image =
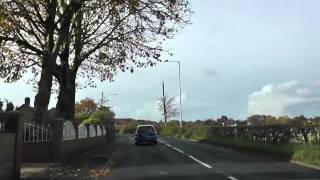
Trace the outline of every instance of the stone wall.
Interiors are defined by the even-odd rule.
[[[4,113],[0,112],[0,122],[2,127],[0,131],[0,179],[19,179],[20,175],[21,150],[22,128],[22,123],[20,119],[19,118],[19,114],[15,113]]]
[[[1,133],[0,136],[1,147],[0,156],[0,179],[12,179],[14,165],[15,153],[14,155],[15,149],[15,134],[13,133]]]
[[[79,125],[73,122],[67,121],[63,119],[56,119],[51,122],[50,126],[52,131],[51,140],[44,142],[38,141],[28,142],[23,142],[23,162],[57,162],[62,161],[69,156],[74,154],[85,150],[90,148],[94,148],[100,145],[107,143],[108,135],[104,129],[103,131],[104,133],[97,133],[98,128],[102,132],[102,126],[93,126]],[[82,131],[79,134],[79,129],[85,131],[85,136]]]
[[[284,142],[297,143],[320,143],[320,126],[307,126],[303,127],[285,126],[261,126],[257,127],[246,126],[242,127],[209,127],[207,134],[208,133],[214,135],[220,136],[231,137],[235,138],[256,141],[260,141],[276,143]]]

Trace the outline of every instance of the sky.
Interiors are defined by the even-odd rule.
[[[174,54],[169,60],[181,61],[182,103],[183,120],[192,120],[212,118],[217,118],[223,115],[237,119],[244,119],[248,116],[255,114],[261,114],[278,116],[285,115],[294,116],[303,114],[308,117],[320,116],[320,25],[319,21],[320,13],[320,0],[243,0],[239,1],[233,0],[190,0],[194,14],[189,25],[174,38],[164,46]],[[120,72],[116,74],[114,82],[97,82],[97,88],[90,88],[78,90],[76,94],[77,101],[87,96],[99,100],[102,91],[107,95],[111,93],[116,95],[109,96],[109,103],[119,119],[128,117],[141,119],[160,120],[161,116],[157,106],[157,100],[162,94],[161,84],[164,80],[167,93],[171,96],[179,97],[178,65],[174,63],[162,63],[146,69],[137,69],[134,74]],[[24,97],[29,96],[33,102],[35,93],[30,85],[25,85],[25,78],[16,83],[8,84],[0,83],[0,99],[10,99],[15,104],[22,104]],[[50,107],[54,107],[56,100],[54,95],[50,103]]]

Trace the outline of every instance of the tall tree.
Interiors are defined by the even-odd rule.
[[[70,25],[75,13],[80,9],[83,0],[72,0],[68,1],[48,0],[43,1],[27,0],[5,0],[0,2],[0,72],[0,77],[6,78],[6,82],[10,82],[15,81],[21,78],[28,68],[33,67],[32,72],[37,73],[41,72],[40,79],[38,85],[38,92],[35,98],[35,107],[36,113],[35,117],[42,121],[46,119],[48,106],[50,98],[52,83],[52,75],[57,69],[56,62],[62,46],[67,38],[69,37]],[[39,67],[37,71],[36,66]]]
[[[161,60],[161,55],[163,51],[162,44],[166,39],[173,37],[176,32],[188,24],[191,13],[188,1],[184,0],[157,0],[153,1],[145,0],[114,1],[106,0],[95,1],[88,3],[84,3],[81,9],[77,14],[72,29],[72,34],[61,55],[61,68],[59,73],[54,74],[58,80],[60,87],[57,105],[58,116],[72,119],[73,113],[74,96],[77,84],[76,82],[77,76],[81,76],[81,83],[86,77],[85,85],[93,85],[94,77],[99,77],[100,81],[108,80],[112,80],[113,76],[117,69],[124,71],[129,70],[133,72],[134,67],[141,67],[152,66]]]
[[[175,97],[170,97],[165,93],[165,89],[164,82],[162,84],[162,95],[158,100],[158,104],[159,110],[162,114],[164,117],[165,125],[167,124],[167,120],[173,117],[177,117],[179,115],[179,111],[175,104]]]
[[[81,76],[81,83],[86,77],[85,85],[93,85],[94,77],[99,77],[102,81],[111,80],[117,69],[133,71],[133,67],[140,67],[153,66],[162,59],[161,55],[164,50],[162,46],[164,41],[171,38],[189,22],[191,12],[189,2],[185,0],[95,0],[88,1],[84,0],[73,0],[69,3],[55,0],[40,1],[30,0],[18,0],[13,2],[9,1],[2,3],[5,17],[15,17],[15,19],[5,18],[5,23],[10,27],[14,27],[14,31],[0,27],[0,41],[5,40],[5,44],[1,44],[2,49],[11,53],[4,53],[2,62],[7,62],[1,65],[4,69],[12,69],[1,75],[10,81],[19,79],[28,68],[40,66],[32,70],[37,74],[41,73],[38,95],[36,97],[36,106],[44,110],[49,102],[53,75],[60,85],[57,106],[57,116],[73,119],[74,115],[75,93],[77,76]],[[10,32],[15,32],[10,40]],[[22,58],[14,58],[22,55],[26,56]],[[13,59],[20,59],[12,63]],[[17,18],[20,23],[15,23]],[[20,35],[16,39],[16,33]]]

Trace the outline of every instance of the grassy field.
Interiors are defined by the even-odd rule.
[[[252,141],[227,137],[223,137],[214,135],[208,133],[208,127],[190,127],[181,129],[177,126],[168,126],[159,133],[164,136],[168,136],[177,138],[197,140],[201,142],[207,142],[239,149],[249,151],[259,152],[277,156],[290,160],[297,161],[308,164],[313,165],[320,166],[320,144],[302,144],[280,143],[276,144],[272,143]]]

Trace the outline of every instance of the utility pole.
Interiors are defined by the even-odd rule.
[[[100,98],[99,102],[100,107],[102,107],[105,105],[103,104],[107,104],[107,108],[108,106],[108,99],[105,97],[103,91],[101,94],[101,100]]]
[[[165,125],[166,127],[167,121],[167,115],[166,102],[165,89],[165,85],[163,81],[162,83],[162,88],[163,102],[163,109]]]
[[[108,104],[109,100],[108,97],[104,96],[104,93],[102,92],[100,101],[99,102],[99,103],[101,107],[105,105],[103,104],[106,104],[106,107],[109,108],[111,108],[109,106],[109,102]],[[114,93],[110,93],[106,95],[112,96],[111,95],[115,96],[118,95]]]
[[[181,88],[182,90],[181,85],[182,87],[181,82],[181,65],[180,61],[171,61],[167,60],[163,62],[168,62],[177,63],[179,68],[178,71],[179,69],[178,73],[179,71],[179,95],[180,99],[179,97],[180,111],[180,121],[179,119],[180,124],[180,128],[182,128],[183,115],[182,110],[182,92]]]

